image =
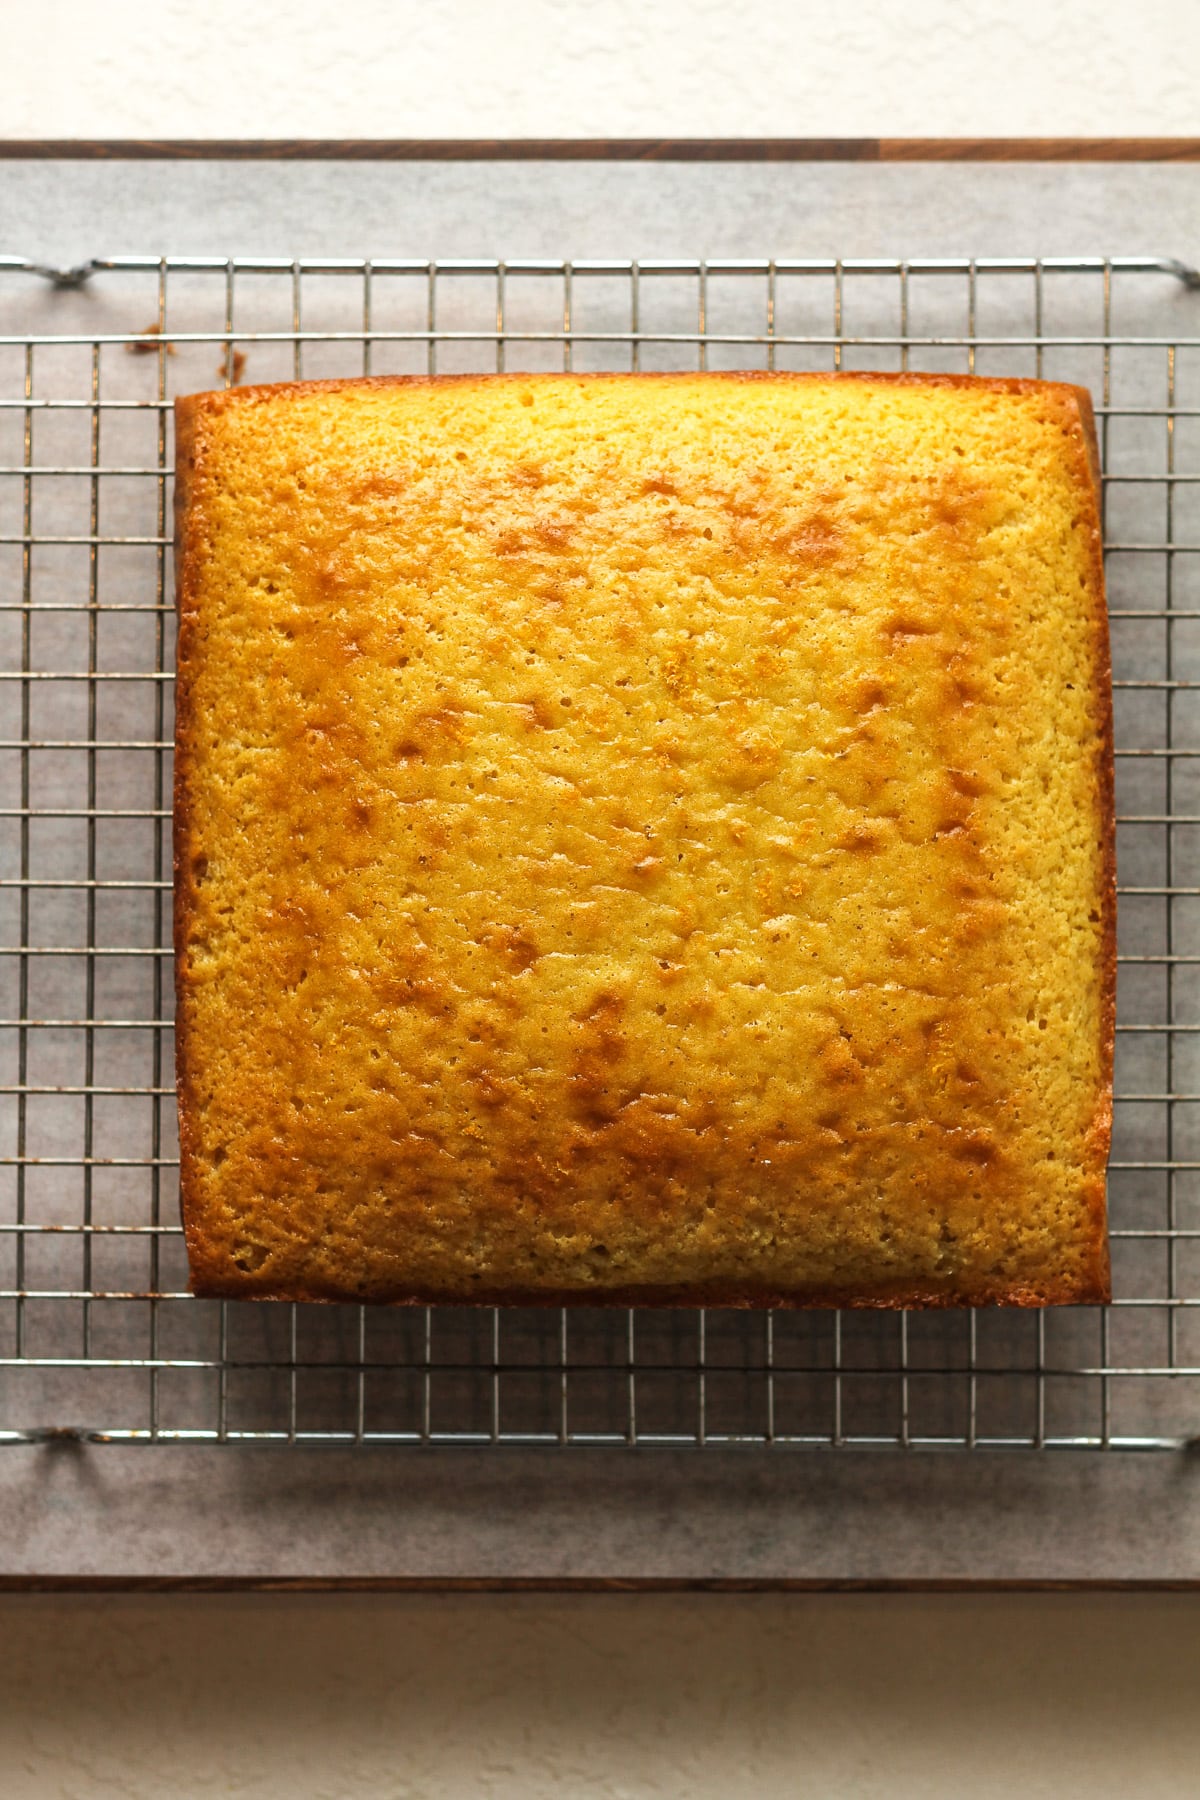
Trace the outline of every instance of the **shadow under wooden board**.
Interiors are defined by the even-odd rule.
[[[35,1576],[31,1577],[0,1577],[0,1594],[206,1594],[223,1593],[310,1594],[416,1594],[429,1593],[538,1595],[551,1594],[674,1594],[731,1595],[761,1593],[818,1594],[881,1594],[914,1593],[941,1595],[985,1593],[1189,1593],[1200,1591],[1199,1583],[1174,1580],[1137,1581],[1001,1580],[802,1580],[583,1578],[442,1578],[254,1577]]]
[[[869,138],[439,139],[88,139],[0,140],[0,159],[210,160],[497,161],[782,162],[1200,162],[1200,137],[990,138]]]

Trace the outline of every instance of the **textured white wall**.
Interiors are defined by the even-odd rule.
[[[1200,1763],[1200,1710],[1195,1703],[1200,1613],[1188,1596],[1044,1596],[498,1597],[8,1599],[0,1607],[0,1778],[5,1800],[193,1800],[217,1794],[252,1800],[780,1800],[1060,1800],[1194,1800]]]
[[[1188,134],[1200,133],[1200,5],[1190,0],[755,0],[340,0],[8,0],[2,9],[4,75],[0,88],[0,136],[408,136]]]

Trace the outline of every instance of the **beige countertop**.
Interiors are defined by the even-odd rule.
[[[210,0],[202,9],[179,0],[160,0],[150,16],[140,0],[15,0],[5,8],[6,77],[0,97],[0,135],[11,137],[467,137],[1011,135],[1163,135],[1196,133],[1195,71],[1200,61],[1200,13],[1190,0],[1144,0],[1136,8],[1108,0],[1010,0],[1002,8],[987,0],[859,0],[845,7],[728,0],[538,0],[346,0],[336,8],[315,0]]]
[[[248,1800],[462,1800],[548,1800],[566,1795],[608,1800],[724,1800],[730,1796],[938,1800],[951,1796],[1163,1800],[1195,1794],[1200,1727],[1194,1687],[1200,1660],[1200,1612],[1193,1597],[1176,1595],[493,1596],[7,1597],[0,1605],[0,1763],[6,1800],[162,1800],[163,1796],[239,1795]]]

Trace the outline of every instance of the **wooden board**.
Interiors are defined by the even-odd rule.
[[[1200,1587],[1200,1457],[1177,1454],[522,1450],[338,1450],[88,1446],[69,1441],[0,1451],[0,1589],[338,1589],[814,1591]],[[411,155],[359,145],[292,146],[290,160],[255,146],[134,146],[122,162],[120,146],[66,146],[67,160],[46,160],[52,147],[6,146],[6,250],[64,264],[117,252],[292,255],[731,256],[1158,253],[1194,259],[1200,247],[1200,141],[1171,165],[1161,144],[1145,166],[1111,148],[1071,158],[1051,147],[955,166],[948,145],[906,165],[899,152],[732,147],[612,147],[530,168],[531,148],[466,146],[457,159],[443,146],[422,146]],[[1195,303],[1180,292],[1180,334],[1195,331]]]
[[[1003,138],[453,139],[90,139],[0,140],[0,158],[152,160],[497,161],[770,162],[1200,162],[1200,137],[1112,137],[1108,138]]]

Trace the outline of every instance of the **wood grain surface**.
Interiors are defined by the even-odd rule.
[[[1200,137],[1101,137],[1093,138],[881,138],[367,139],[0,139],[0,159],[122,160],[517,161],[762,162],[1200,162]]]

